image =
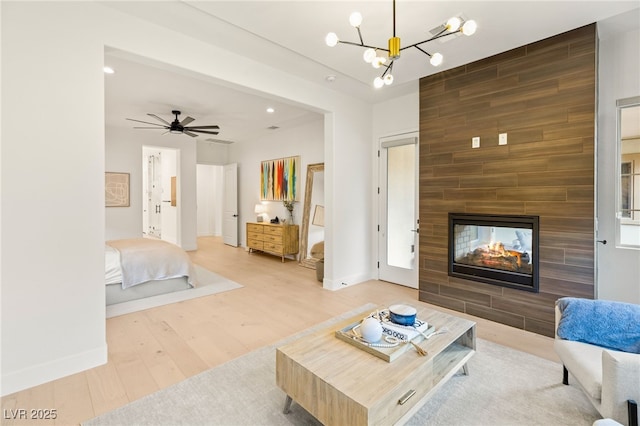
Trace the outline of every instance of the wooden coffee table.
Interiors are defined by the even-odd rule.
[[[350,344],[335,337],[335,332],[365,317],[368,311],[303,337],[289,344],[279,347],[276,352],[276,383],[286,394],[285,413],[293,400],[326,425],[387,425],[402,423],[415,413],[432,394],[462,367],[467,375],[466,362],[475,354],[475,322],[436,311],[421,302],[416,301],[407,303],[417,308],[419,318],[435,325],[436,330],[447,329],[447,333],[436,335],[425,341],[420,337],[413,340],[429,353],[420,357],[414,348],[410,348],[396,360],[387,362]]]

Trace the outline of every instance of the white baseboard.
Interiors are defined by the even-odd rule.
[[[323,288],[335,291],[373,279],[370,275],[366,274],[358,274],[350,276],[339,279],[330,280],[325,277],[323,281]]]
[[[0,396],[4,396],[16,392],[73,374],[108,363],[107,362],[107,343],[95,349],[90,350],[74,355],[40,364],[15,372],[9,373],[3,372],[0,388]]]

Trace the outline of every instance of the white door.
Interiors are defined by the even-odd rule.
[[[237,190],[237,163],[232,163],[234,164],[225,165],[223,169],[224,180],[223,187],[223,243],[236,247],[238,246],[238,223]]]
[[[596,286],[595,298],[640,304],[640,97],[619,100],[616,110],[616,120],[604,120],[599,131],[599,137],[601,141],[597,154],[597,199]]]
[[[379,217],[379,279],[407,286],[413,288],[418,288],[418,270],[417,266],[418,252],[419,222],[418,215],[418,152],[417,134],[410,134],[381,140],[379,166],[380,170]]]

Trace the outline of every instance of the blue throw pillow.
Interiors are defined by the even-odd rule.
[[[610,349],[633,353],[640,353],[640,305],[620,302],[566,297],[559,299],[556,303],[562,315],[558,325],[557,334],[560,338],[592,344]]]

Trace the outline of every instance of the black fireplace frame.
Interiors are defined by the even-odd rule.
[[[539,216],[517,215],[496,215],[461,213],[449,213],[448,228],[448,275],[454,277],[537,293],[539,292]],[[454,228],[455,224],[464,225],[472,225],[496,227],[506,227],[531,229],[533,234],[532,245],[532,275],[515,272],[505,271],[485,267],[460,264],[455,262],[455,253]]]

